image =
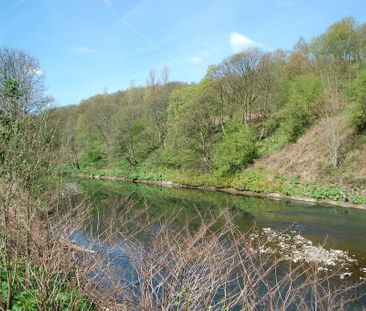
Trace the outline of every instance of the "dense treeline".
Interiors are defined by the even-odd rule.
[[[229,57],[218,64],[209,67],[206,74],[198,84],[188,84],[168,81],[168,71],[164,68],[160,80],[153,69],[150,73],[145,87],[132,86],[127,90],[110,94],[98,95],[83,101],[79,105],[59,108],[52,112],[61,126],[57,146],[73,156],[67,160],[79,169],[84,166],[102,167],[110,164],[137,166],[141,164],[165,167],[182,170],[188,169],[222,175],[229,175],[244,168],[256,158],[266,156],[297,140],[310,127],[318,120],[325,120],[325,143],[329,151],[328,161],[330,167],[337,168],[342,160],[342,132],[345,126],[353,129],[353,135],[360,135],[366,127],[366,24],[360,24],[352,18],[345,18],[329,27],[325,32],[309,42],[301,39],[296,43],[292,51],[277,50],[272,52],[264,51],[258,48],[250,48]]]

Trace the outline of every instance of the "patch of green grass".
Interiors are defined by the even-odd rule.
[[[35,266],[31,268],[31,273],[29,273],[27,277],[24,271],[20,269],[17,272],[16,281],[13,285],[13,300],[12,310],[25,310],[34,311],[39,310],[40,306],[46,306],[50,309],[57,307],[57,310],[70,310],[71,307],[74,310],[97,310],[95,306],[86,295],[69,285],[67,276],[59,274],[52,275],[47,283],[48,287],[48,291],[47,292],[42,288],[39,285],[40,280],[45,280],[46,276],[46,272],[43,268]],[[0,307],[5,306],[8,298],[8,292],[7,273],[5,267],[0,267]],[[52,296],[47,294],[52,292]]]

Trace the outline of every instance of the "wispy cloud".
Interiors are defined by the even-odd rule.
[[[8,9],[3,10],[0,14],[0,17],[2,17],[16,10],[19,6],[23,4],[26,0],[20,0],[16,2],[13,1],[9,3],[12,3],[12,7],[11,5]]]
[[[200,64],[204,62],[210,55],[210,53],[209,52],[205,50],[200,50],[202,51],[197,51],[190,59],[189,57],[189,62],[193,64]]]
[[[129,29],[142,40],[147,44],[158,51],[164,56],[172,61],[174,60],[170,55],[160,48],[160,47],[150,40],[134,27],[130,24],[124,19],[122,17],[121,22],[121,23]]]
[[[111,6],[112,4],[112,0],[103,0],[103,1],[107,6]]]
[[[93,53],[97,51],[93,48],[85,47],[83,46],[79,46],[81,47],[74,47],[73,50],[75,53],[85,54],[90,53]]]
[[[195,64],[199,64],[203,62],[204,60],[205,59],[201,56],[197,55],[192,57],[188,60],[192,63]]]
[[[248,37],[240,33],[236,32],[232,32],[230,35],[230,45],[233,51],[235,52],[239,52],[239,51],[247,48],[256,46],[260,46],[261,45]]]

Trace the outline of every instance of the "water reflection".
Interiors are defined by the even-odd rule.
[[[315,242],[323,243],[325,238],[327,247],[345,250],[349,250],[351,254],[355,254],[360,263],[365,266],[363,259],[366,251],[364,237],[366,233],[365,223],[366,213],[356,210],[346,210],[334,207],[318,206],[310,206],[297,203],[281,201],[273,201],[255,198],[237,196],[221,193],[204,192],[192,190],[175,189],[129,183],[117,183],[101,181],[88,181],[78,181],[85,191],[83,194],[73,197],[74,203],[86,199],[91,203],[92,223],[89,228],[76,232],[72,238],[80,245],[84,246],[105,231],[108,227],[106,219],[117,218],[125,212],[125,202],[133,202],[133,212],[143,211],[148,206],[148,214],[144,216],[153,219],[165,220],[173,226],[179,227],[184,225],[188,222],[191,230],[196,230],[201,223],[198,214],[204,217],[211,215],[218,215],[224,206],[229,208],[235,224],[243,231],[249,230],[255,224],[258,228],[269,227],[280,230],[290,227]],[[92,251],[109,256],[108,263],[113,262],[114,275],[118,278],[133,281],[136,276],[129,258],[124,251],[123,241],[115,241],[108,246],[103,247],[96,240],[93,244]],[[139,240],[146,241],[160,228],[157,223],[139,236]],[[104,289],[108,288],[108,282],[101,277]],[[100,271],[96,271],[97,274],[102,275]],[[131,222],[132,226],[139,225]]]

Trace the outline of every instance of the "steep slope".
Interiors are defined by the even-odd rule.
[[[297,176],[304,180],[311,182],[331,183],[336,184],[348,189],[356,188],[363,189],[366,182],[366,134],[355,135],[352,129],[344,125],[346,123],[343,116],[336,119],[331,120],[342,124],[339,128],[339,137],[340,145],[339,149],[340,159],[339,165],[336,169],[331,163],[331,149],[329,145],[329,138],[331,133],[329,131],[329,124],[330,120],[321,119],[311,128],[295,143],[289,145],[281,150],[263,158],[257,160],[254,164],[254,168],[265,168],[285,176],[292,177]]]

